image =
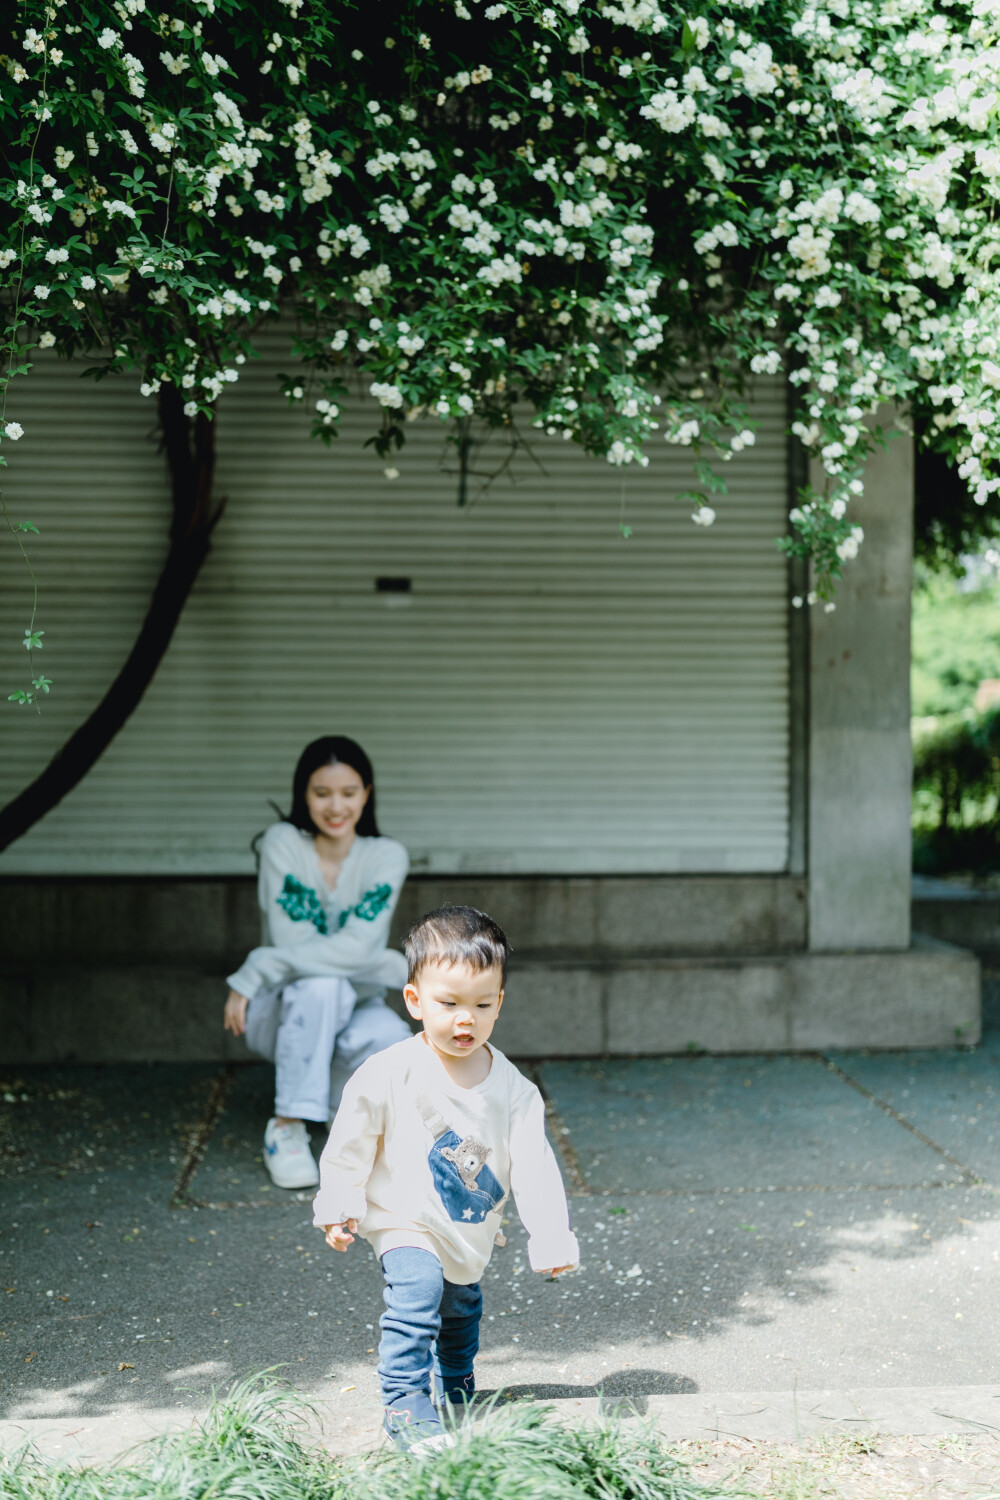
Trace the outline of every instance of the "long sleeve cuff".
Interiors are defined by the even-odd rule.
[[[534,1235],[529,1238],[527,1250],[532,1271],[543,1271],[565,1266],[576,1268],[580,1263],[579,1245],[576,1237],[571,1231],[556,1234]]]
[[[226,982],[230,989],[252,1000],[262,989],[266,988],[256,970],[248,959],[236,972],[228,976]]]
[[[323,1184],[313,1200],[314,1213],[313,1220],[314,1227],[324,1227],[329,1224],[344,1223],[351,1219],[360,1221],[365,1215],[367,1204],[365,1193],[354,1185],[339,1185],[335,1182]]]

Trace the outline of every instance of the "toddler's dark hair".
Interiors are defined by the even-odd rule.
[[[476,908],[458,905],[442,907],[423,916],[411,928],[403,944],[408,966],[408,982],[412,982],[427,963],[436,961],[451,965],[466,965],[478,974],[498,966],[501,971],[501,989],[505,982],[509,943],[502,929],[491,917]]]

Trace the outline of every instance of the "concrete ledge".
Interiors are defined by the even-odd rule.
[[[970,949],[984,962],[992,966],[1000,965],[1000,891],[979,891],[958,886],[948,887],[943,881],[915,880],[912,913],[914,931]]]
[[[914,1048],[971,1045],[981,1038],[979,961],[965,951],[921,937],[909,950],[893,953],[830,953],[708,962],[670,960],[624,967],[610,977],[605,997],[607,1021],[606,1050],[609,1055],[681,1053],[696,1049],[714,1053],[822,1050],[828,1048]]]
[[[765,954],[805,950],[807,881],[789,876],[539,877],[421,877],[418,873],[406,881],[391,938],[397,946],[410,925],[423,912],[449,902],[474,904],[496,916],[520,955],[560,952],[568,955],[707,954]],[[231,972],[260,938],[254,880],[244,877],[208,879],[26,878],[0,880],[0,950],[6,963],[33,963],[43,951],[47,962],[81,962],[194,964]]]
[[[931,939],[917,938],[910,950],[894,953],[831,953],[713,958],[527,959],[513,963],[498,1041],[506,1052],[521,1058],[650,1054],[812,1051],[830,1048],[925,1048],[975,1044],[980,1038],[980,970],[974,954]],[[184,1061],[248,1057],[244,1045],[221,1031],[224,968],[75,964],[36,966],[0,977],[0,1023],[6,1063]]]
[[[753,1443],[789,1443],[839,1433],[908,1437],[957,1435],[994,1429],[1000,1385],[958,1387],[860,1388],[825,1390],[714,1392],[604,1400],[593,1396],[550,1398],[544,1401],[561,1421],[590,1423],[609,1416],[626,1420],[644,1416],[667,1441],[742,1438]],[[137,1408],[124,1406],[120,1411],[0,1420],[0,1451],[10,1451],[28,1442],[45,1458],[67,1464],[90,1465],[111,1463],[140,1442],[184,1430],[205,1415],[203,1407]],[[320,1397],[321,1416],[310,1423],[304,1439],[338,1456],[355,1456],[384,1447],[381,1406],[360,1406],[346,1420],[329,1411]]]
[[[182,967],[142,966],[78,966],[40,966],[27,973],[7,973],[0,977],[0,1031],[4,1035],[3,1058],[6,1064],[77,1062],[87,1063],[178,1062],[251,1057],[243,1042],[222,1032],[222,1008],[226,992],[222,975]]]
[[[765,954],[803,951],[806,946],[807,881],[791,876],[676,876],[480,878],[458,877],[411,877],[404,889],[397,918],[400,935],[423,912],[452,901],[475,905],[496,917],[506,931],[516,953],[526,957],[556,950],[571,956],[584,952],[610,956],[723,954]]]

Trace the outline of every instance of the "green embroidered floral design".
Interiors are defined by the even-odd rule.
[[[355,906],[346,908],[340,915],[338,924],[341,929],[352,914],[366,921],[373,921],[387,905],[392,893],[391,885],[383,884],[369,890]]]
[[[314,890],[304,885],[290,874],[285,877],[282,893],[277,898],[277,902],[293,921],[311,921],[321,935],[328,935],[329,929],[325,910],[319,898]]]

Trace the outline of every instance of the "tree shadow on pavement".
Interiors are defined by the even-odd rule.
[[[697,1394],[698,1385],[689,1377],[655,1369],[630,1369],[613,1371],[594,1385],[559,1383],[530,1383],[505,1386],[495,1391],[485,1390],[477,1391],[477,1403],[486,1403],[496,1400],[501,1404],[521,1400],[537,1401],[599,1399],[601,1415],[614,1416],[645,1415],[648,1408],[647,1397],[655,1395]]]
[[[1000,1054],[994,1037],[974,1051],[843,1056],[832,1070],[822,1058],[687,1058],[539,1065],[554,1107],[550,1130],[564,1155],[582,1271],[552,1283],[529,1272],[524,1233],[511,1212],[508,1249],[497,1252],[486,1274],[479,1380],[508,1399],[597,1399],[627,1415],[653,1396],[693,1392],[980,1384],[1000,1379],[1000,1309],[989,1285],[1000,1251]],[[367,1246],[331,1255],[312,1226],[311,1196],[272,1189],[261,1164],[261,1140],[274,1078],[266,1065],[165,1065],[6,1069],[0,1083],[0,1417],[28,1420],[195,1406],[231,1377],[275,1365],[342,1421],[379,1401],[374,1371],[382,1277]]]

